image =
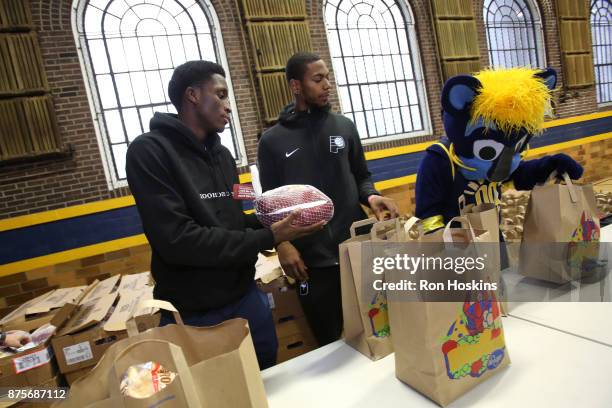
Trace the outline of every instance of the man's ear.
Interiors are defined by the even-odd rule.
[[[301,83],[300,81],[295,79],[291,79],[289,82],[289,84],[291,91],[294,96],[297,95],[299,95],[301,92]]]
[[[536,77],[542,78],[547,87],[551,90],[552,90],[556,87],[557,79],[557,74],[555,70],[551,68],[547,68],[535,74]]]
[[[442,91],[441,101],[444,111],[445,111],[451,114],[460,114],[468,112],[476,96],[481,84],[475,77],[468,75],[460,75],[450,78],[445,84]]]
[[[185,93],[185,99],[190,102],[196,105],[199,101],[200,95],[200,90],[195,87],[190,86],[186,88]]]

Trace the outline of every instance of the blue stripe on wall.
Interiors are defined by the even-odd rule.
[[[579,122],[547,129],[541,136],[533,138],[530,143],[530,147],[535,148],[570,141],[583,137],[596,135],[612,131],[612,116],[583,122]]]
[[[13,262],[112,240],[140,234],[143,232],[141,221],[135,206],[131,206],[104,212],[96,213],[8,231],[0,233],[0,264]]]
[[[136,206],[129,207],[41,224],[0,233],[0,264],[8,263],[40,256],[139,234],[143,232]],[[589,121],[570,124],[546,129],[543,135],[535,138],[530,143],[531,147],[535,148],[608,132],[612,129],[612,116]],[[367,161],[372,175],[372,180],[376,182],[405,176],[416,173],[424,152],[417,152],[408,154]],[[248,211],[253,208],[252,202],[244,201],[243,208]]]

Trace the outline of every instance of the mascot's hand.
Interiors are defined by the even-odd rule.
[[[582,176],[583,172],[583,167],[577,162],[569,156],[563,153],[545,157],[540,160],[544,160],[544,166],[546,173],[546,179],[556,170],[559,175],[567,173],[571,179],[577,180]]]

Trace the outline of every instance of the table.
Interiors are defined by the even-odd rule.
[[[573,408],[580,406],[608,408],[612,406],[612,388],[610,384],[610,370],[612,366],[612,347],[608,346],[512,317],[503,318],[507,344],[512,365],[478,386],[451,404],[451,408],[469,407],[474,408],[540,407]],[[329,407],[337,408],[350,407],[438,407],[435,403],[415,391],[395,378],[393,354],[374,363],[341,340],[268,369],[262,372],[270,408]]]
[[[556,302],[529,302],[517,303],[513,302],[509,303],[510,315],[522,319],[612,346],[612,302],[612,274],[609,274],[604,280],[594,283],[571,282],[556,289],[550,289],[546,294]],[[521,290],[524,296],[531,290],[532,294],[546,285],[542,284],[538,289],[534,283],[523,283],[530,280],[521,276],[514,270],[504,271],[504,281],[513,288],[510,290]],[[602,228],[601,241],[607,243],[601,247],[601,257],[608,259],[607,269],[612,268],[612,225]],[[587,302],[579,302],[585,298],[592,300],[601,298],[605,303]],[[534,295],[528,295],[532,300]]]

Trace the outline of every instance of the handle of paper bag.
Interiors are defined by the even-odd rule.
[[[373,225],[370,231],[370,234],[371,240],[378,240],[378,234],[377,236],[378,231],[387,227],[390,225],[394,225],[396,231],[399,230],[399,218],[395,218],[391,219],[377,222]]]
[[[403,227],[404,229],[404,233],[407,234],[408,234],[411,229],[420,221],[421,221],[420,218],[413,216],[408,220],[407,220]]]
[[[137,326],[135,318],[141,310],[148,308],[156,308],[172,312],[177,325],[184,325],[181,317],[177,309],[169,302],[156,299],[148,299],[140,302],[136,308],[131,318],[126,321],[126,326],[128,337],[132,337],[139,334],[139,330]]]
[[[365,226],[374,224],[378,221],[374,218],[370,218],[358,221],[357,221],[352,224],[350,228],[350,234],[351,238],[353,238],[357,236],[356,231],[356,229]]]
[[[564,172],[562,176],[567,186],[570,197],[572,203],[576,203],[578,200],[576,191],[576,187],[574,186],[572,181],[567,172]]]
[[[568,173],[564,172],[561,177],[565,182],[567,186],[570,197],[571,203],[576,203],[578,200],[576,189]],[[555,169],[549,176],[545,182],[539,185],[546,184],[550,184],[555,182],[555,179],[559,178],[558,172]]]
[[[123,401],[125,397],[121,394],[120,387],[120,378],[133,363],[122,363],[120,360],[127,355],[133,353],[134,349],[148,344],[160,348],[160,347],[167,348],[174,367],[178,376],[173,381],[180,381],[188,408],[197,408],[201,407],[193,378],[181,347],[167,341],[158,339],[148,339],[133,343],[129,345],[114,357],[109,375],[109,390],[111,398],[115,401]],[[165,361],[161,361],[160,354],[155,354],[140,363],[145,363],[149,361],[154,361],[159,363],[163,366],[168,369],[170,365]]]
[[[452,243],[453,241],[451,230],[451,225],[453,221],[461,222],[463,224],[467,224],[469,228],[470,233],[470,237],[474,242],[476,239],[475,232],[468,217],[462,216],[456,216],[451,219],[446,225],[443,234],[443,241],[447,243]]]
[[[555,183],[557,178],[558,178],[558,172],[555,170],[551,172],[548,177],[545,181],[544,183],[539,183],[539,185],[542,185],[551,184]]]

